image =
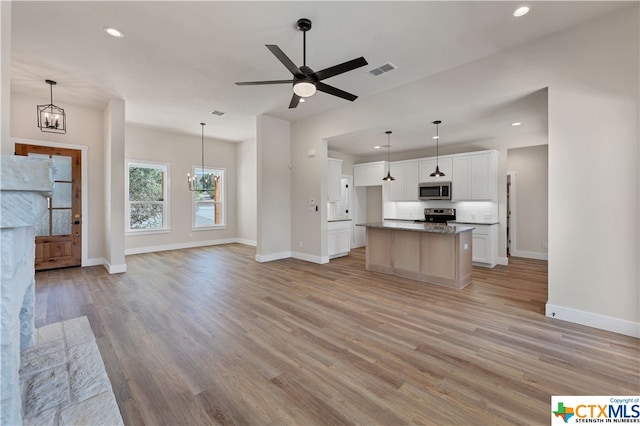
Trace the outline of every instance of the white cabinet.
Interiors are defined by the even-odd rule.
[[[381,186],[383,183],[382,179],[386,174],[386,169],[385,165],[388,164],[384,161],[379,161],[370,163],[356,164],[353,166],[354,182],[354,187],[369,186]]]
[[[472,154],[462,154],[453,156],[452,167],[452,201],[493,201],[497,200],[497,187],[498,183],[497,162],[497,151],[484,151],[484,152]]]
[[[342,164],[342,160],[328,158],[328,186],[327,193],[329,202],[337,202],[341,200],[341,186]]]
[[[461,226],[472,226],[476,228],[472,231],[472,260],[475,265],[479,266],[490,267],[492,268],[496,266],[497,262],[498,228],[497,224],[488,225],[478,224],[458,224]]]
[[[452,158],[448,156],[446,157],[439,157],[437,161],[435,157],[423,159],[419,161],[419,176],[418,178],[419,182],[444,182],[452,180]],[[442,177],[431,177],[430,174],[434,172],[436,168],[437,164],[440,171],[446,175]]]
[[[411,161],[404,161],[391,163],[390,169],[391,175],[397,180],[388,182],[389,196],[389,201],[418,201],[418,162],[413,160]]]
[[[338,221],[328,222],[327,227],[327,233],[328,255],[331,258],[348,255],[350,250],[351,234],[351,230],[352,220],[346,220],[344,221]]]

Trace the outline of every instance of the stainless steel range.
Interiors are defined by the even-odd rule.
[[[430,223],[446,225],[447,221],[456,221],[456,209],[452,208],[424,208],[424,219],[415,220],[415,222],[426,223]]]

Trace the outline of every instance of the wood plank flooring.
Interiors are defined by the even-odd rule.
[[[254,261],[255,248],[234,244],[219,246],[127,256],[127,273],[109,276],[102,266],[38,272],[36,276],[36,327],[87,314],[95,335],[124,420],[127,425],[197,425],[220,424],[259,425],[349,425],[353,424],[382,425],[421,424],[448,425],[550,424],[550,395],[640,395],[640,340],[544,317],[544,307],[547,297],[547,262],[512,258],[508,267],[473,269],[473,283],[460,291],[366,271],[363,248],[323,266],[290,259],[261,264]]]

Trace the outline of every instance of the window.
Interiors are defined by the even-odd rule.
[[[209,228],[224,227],[226,223],[224,208],[224,181],[225,169],[204,168],[204,177],[202,172],[203,168],[194,167],[193,171],[198,181],[211,186],[212,191],[193,192],[193,217],[192,224],[193,228]]]
[[[168,229],[168,204],[167,195],[168,165],[164,164],[128,161],[127,181],[126,218],[127,231],[138,232],[143,231],[164,230]]]

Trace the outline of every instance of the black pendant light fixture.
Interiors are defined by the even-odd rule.
[[[381,180],[386,181],[395,181],[395,178],[391,176],[390,171],[390,135],[393,131],[386,131],[388,142],[387,141],[388,159],[389,169],[387,175]]]
[[[188,187],[190,191],[195,192],[208,192],[213,191],[213,180],[214,178],[212,174],[205,174],[204,159],[204,127],[207,123],[199,123],[202,127],[201,148],[201,175],[198,179],[198,174],[194,172],[194,176],[188,175]]]
[[[436,158],[436,168],[434,172],[430,174],[430,177],[444,177],[445,175],[444,173],[439,170],[439,166],[438,161],[439,154],[438,150],[439,144],[439,127],[438,127],[441,122],[440,120],[437,120],[432,123],[436,125],[436,138],[435,136],[436,142],[437,153]]]
[[[41,105],[37,105],[37,114],[38,126],[42,132],[58,133],[65,134],[66,132],[66,115],[63,109],[53,104],[52,87],[58,83],[52,80],[45,80],[46,83],[50,85],[50,104]]]

